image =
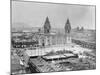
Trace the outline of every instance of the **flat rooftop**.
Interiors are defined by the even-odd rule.
[[[67,53],[66,54],[62,54],[50,56],[43,56],[43,58],[50,59],[60,58],[64,58],[72,56],[74,56],[74,54],[69,53],[71,54]]]
[[[91,49],[83,48],[78,45],[74,44],[70,44],[68,45],[63,45],[51,46],[43,48],[37,48],[32,50],[28,50],[28,49],[24,52],[29,56],[41,56],[45,55],[50,52],[53,51],[54,52],[63,50],[72,51],[74,53],[83,53],[84,51],[89,52],[93,51]]]

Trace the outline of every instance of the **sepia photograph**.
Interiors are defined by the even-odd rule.
[[[11,48],[10,53],[11,51],[11,75],[26,74],[43,73],[58,72],[62,72],[88,70],[95,70],[96,68],[96,6],[94,5],[71,4],[63,3],[57,3],[43,2],[16,0],[11,0]]]

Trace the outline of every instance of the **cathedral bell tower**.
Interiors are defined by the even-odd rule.
[[[45,21],[44,25],[43,29],[44,27],[44,33],[45,39],[43,40],[46,40],[42,43],[45,45],[50,45],[51,44],[50,40],[51,41],[50,37],[50,33],[51,27],[50,22],[48,17],[46,17],[46,21]]]
[[[65,41],[66,39],[65,44],[70,43],[71,43],[71,34],[70,36],[71,29],[71,25],[69,19],[67,19],[67,21],[65,25]]]
[[[51,29],[51,25],[50,24],[49,19],[50,18],[46,17],[46,20],[44,24],[44,32],[45,34],[49,34]]]

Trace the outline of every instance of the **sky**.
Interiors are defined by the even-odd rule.
[[[12,20],[12,27],[16,28],[19,27],[43,27],[45,21],[47,16],[48,16],[50,23],[52,28],[64,28],[66,22],[68,18],[69,18],[71,25],[72,28],[76,28],[77,26],[82,27],[82,26],[87,29],[95,29],[95,6],[89,6],[79,5],[63,4],[46,3],[30,2],[14,1],[12,1],[12,2],[12,18],[11,16]]]

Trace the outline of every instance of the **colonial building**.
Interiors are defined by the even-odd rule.
[[[47,16],[45,23],[44,22],[43,32],[40,32],[39,30],[39,38],[38,42],[39,40],[39,45],[45,47],[45,46],[56,45],[60,45],[64,44],[71,43],[71,38],[70,34],[71,30],[71,25],[69,20],[68,18],[66,23],[65,24],[65,28],[64,26],[65,30],[65,33],[64,34],[53,32],[50,30],[52,29],[50,23],[49,19]]]

